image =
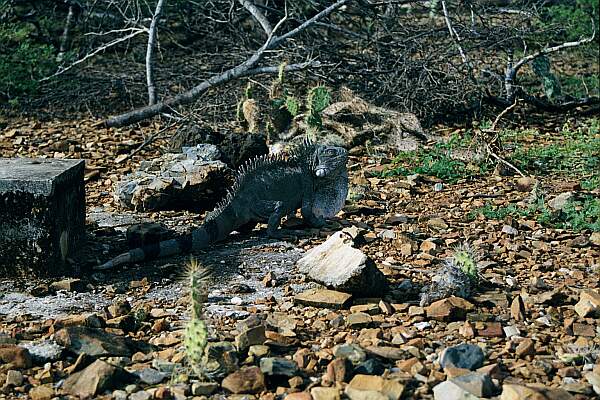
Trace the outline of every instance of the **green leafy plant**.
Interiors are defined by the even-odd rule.
[[[404,152],[398,155],[393,161],[394,167],[382,172],[379,176],[388,177],[399,175],[422,174],[437,177],[449,183],[454,183],[461,179],[470,178],[487,171],[491,169],[491,164],[486,161],[482,161],[479,165],[475,166],[464,161],[452,158],[452,152],[459,149],[464,149],[468,150],[473,138],[469,135],[462,136],[454,135],[447,143],[437,143],[433,146],[429,148],[424,148],[414,151]]]
[[[588,229],[594,231],[600,231],[600,199],[590,195],[583,195],[581,199],[574,200],[570,200],[562,210],[553,210],[548,208],[545,203],[544,198],[540,198],[534,203],[526,207],[519,207],[513,204],[500,207],[487,204],[483,207],[472,211],[469,215],[470,218],[475,218],[479,213],[489,219],[497,219],[502,220],[508,217],[519,218],[533,218],[539,223],[544,226],[555,228],[570,229],[576,232]]]
[[[0,89],[0,93],[11,99],[26,94],[31,94],[37,90],[39,79],[48,75],[56,69],[55,54],[55,49],[50,45],[36,42],[32,37],[34,28],[29,25],[13,23],[0,22]]]

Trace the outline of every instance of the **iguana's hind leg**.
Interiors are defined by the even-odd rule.
[[[256,226],[256,222],[255,221],[251,221],[235,229],[237,231],[242,234],[248,234],[253,231],[253,230]]]
[[[268,219],[267,226],[267,235],[272,238],[282,238],[282,233],[278,229],[280,225],[282,219],[287,213],[287,211],[283,209],[283,202],[279,201],[274,201],[276,202],[272,202],[273,206],[272,211]]]

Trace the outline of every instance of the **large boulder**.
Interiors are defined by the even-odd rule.
[[[330,288],[363,297],[374,296],[379,296],[385,291],[387,284],[385,276],[377,268],[372,260],[360,250],[352,247],[353,241],[352,237],[348,232],[340,231],[335,233],[320,245],[308,251],[297,263],[299,270],[313,280]]]
[[[209,210],[225,195],[226,189],[232,180],[233,172],[226,164],[218,159],[222,155],[216,146],[208,144],[202,144],[195,147],[183,148],[183,153],[169,153],[150,161],[143,161],[137,171],[124,177],[115,187],[114,198],[119,205],[125,208],[143,211],[152,210],[185,208],[199,210]]]

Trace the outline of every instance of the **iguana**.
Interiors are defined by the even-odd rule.
[[[285,155],[263,155],[250,160],[238,169],[233,185],[223,199],[212,212],[208,213],[202,225],[188,234],[141,248],[132,249],[95,268],[99,270],[109,269],[121,265],[203,249],[216,242],[224,240],[233,231],[255,226],[257,222],[267,222],[267,236],[279,238],[283,235],[278,229],[282,217],[293,214],[299,209],[304,220],[313,227],[322,227],[325,223],[325,219],[333,217],[343,206],[348,192],[347,151],[340,147],[321,145],[306,141]]]

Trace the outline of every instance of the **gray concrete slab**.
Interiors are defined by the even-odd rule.
[[[54,275],[69,272],[68,258],[80,244],[85,234],[85,194],[83,178],[84,172],[84,160],[32,159],[0,159],[0,276],[34,276]]]

